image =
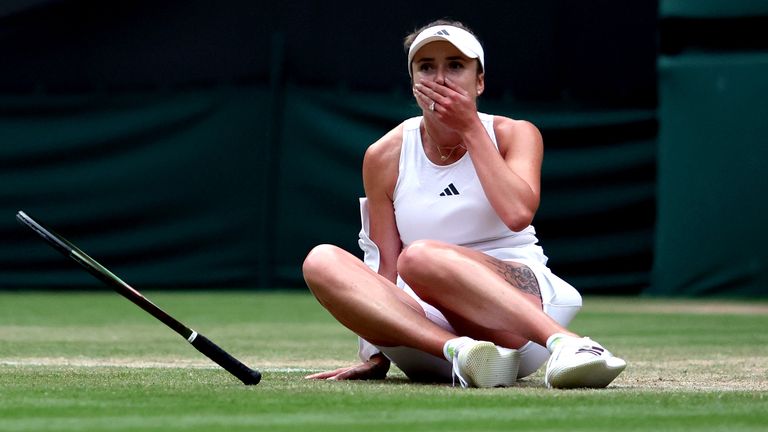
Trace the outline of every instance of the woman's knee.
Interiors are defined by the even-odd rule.
[[[314,285],[320,284],[329,277],[331,271],[341,258],[342,250],[336,246],[328,244],[321,244],[313,248],[308,254],[303,263],[302,268],[303,277],[312,290]]]
[[[398,257],[397,266],[398,274],[405,278],[413,277],[421,274],[430,273],[445,260],[446,246],[440,242],[429,240],[420,240],[413,243],[404,249]]]

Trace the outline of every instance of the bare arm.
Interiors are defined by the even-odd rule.
[[[397,259],[402,248],[396,225],[392,200],[398,169],[402,128],[398,126],[371,146],[366,152],[363,163],[363,179],[367,199],[370,225],[370,238],[378,246],[380,259],[378,272],[394,284],[397,277]],[[384,379],[390,367],[389,361],[383,354],[379,353],[372,356],[369,360],[357,365],[340,368],[335,370],[317,373],[306,376],[307,379],[351,380]]]
[[[446,78],[444,86],[431,81],[422,81],[416,87],[418,95],[437,101],[440,105],[440,111],[425,111],[426,121],[435,122],[458,134],[471,156],[485,193],[491,205],[505,224],[515,231],[522,230],[530,224],[538,207],[540,198],[540,173],[543,154],[543,145],[541,136],[537,128],[530,123],[497,116],[494,121],[494,129],[499,149],[497,150],[478,116],[474,100],[465,90]]]
[[[393,283],[397,280],[397,259],[402,249],[402,246],[396,224],[393,201],[394,188],[397,179],[400,150],[402,139],[402,126],[396,128],[372,145],[366,152],[363,164],[363,181],[368,204],[370,227],[370,238],[378,247],[380,256],[379,273]]]
[[[502,220],[514,231],[519,231],[531,224],[540,202],[540,174],[543,151],[542,138],[537,128],[529,122],[512,120],[504,117],[495,117],[494,128],[499,150],[497,151],[484,128],[468,130],[466,142],[484,191],[490,203]]]

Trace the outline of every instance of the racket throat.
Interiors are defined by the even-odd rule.
[[[191,344],[194,342],[198,335],[198,332],[197,332],[193,330],[192,331],[190,335],[187,339],[187,341]]]

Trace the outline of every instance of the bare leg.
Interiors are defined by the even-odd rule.
[[[517,264],[504,263],[478,251],[434,241],[425,241],[414,242],[402,253],[398,261],[398,273],[421,298],[441,310],[459,333],[481,340],[489,340],[506,347],[517,348],[529,340],[545,346],[548,337],[556,333],[573,334],[542,312],[538,285],[533,275],[527,267]]]
[[[353,255],[337,247],[329,245],[321,245],[314,248],[309,254],[303,264],[303,272],[306,283],[317,299],[338,321],[363,338],[374,344],[382,346],[406,346],[418,349],[439,357],[443,356],[443,347],[446,341],[456,337],[427,319],[422,309],[417,302],[388,280],[374,272]]]

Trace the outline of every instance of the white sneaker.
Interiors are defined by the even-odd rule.
[[[586,337],[582,338],[569,338],[559,341],[548,361],[546,370],[545,383],[549,388],[603,388],[612,382],[626,367],[626,362],[622,359],[614,356],[599,344]]]
[[[454,382],[457,377],[462,387],[473,387],[486,388],[512,386],[517,380],[520,358],[518,350],[497,347],[493,342],[476,341],[467,338],[467,340],[453,349],[452,357]]]

